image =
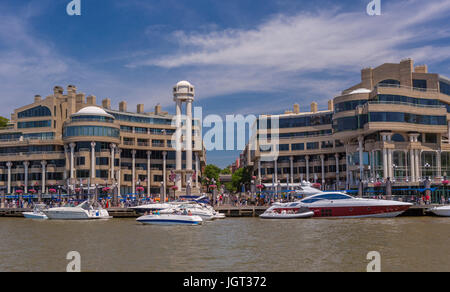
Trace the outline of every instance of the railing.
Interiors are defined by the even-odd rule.
[[[126,145],[135,145],[134,141],[123,141],[123,144]]]
[[[153,141],[152,146],[155,147],[165,147],[165,144],[163,143],[154,143]]]
[[[147,142],[137,142],[137,145],[140,146],[149,146],[149,143]]]
[[[367,104],[389,104],[402,105],[418,107],[427,108],[442,108],[446,109],[446,106],[444,105],[426,105],[414,103],[410,103],[393,101],[383,101],[375,100],[371,100],[367,102],[369,103]]]
[[[19,155],[23,156],[38,155],[43,154],[47,155],[56,154],[64,154],[64,152],[48,151],[41,151],[39,152],[28,152],[10,153],[0,153],[0,156],[8,156],[15,155],[15,156]]]
[[[379,84],[374,88],[377,89],[378,87],[385,88],[393,88],[408,89],[412,91],[431,92],[435,92],[435,93],[439,92],[438,89],[422,88],[413,87],[401,85],[395,84]]]

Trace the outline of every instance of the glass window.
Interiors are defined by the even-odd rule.
[[[51,116],[51,114],[50,109],[44,106],[38,106],[18,113],[18,118],[25,118],[36,117]]]

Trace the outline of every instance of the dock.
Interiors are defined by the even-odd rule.
[[[214,209],[219,212],[224,214],[228,217],[257,217],[263,213],[268,209],[268,206],[239,206],[223,205],[221,206],[216,206]],[[434,207],[443,206],[441,205],[415,205],[401,215],[399,217],[413,217],[428,216],[433,215],[429,212],[426,211],[429,209]],[[142,215],[138,213],[133,209],[129,208],[108,208],[107,210],[112,217],[117,218],[136,218]],[[32,212],[32,209],[14,208],[0,208],[0,217],[14,217],[18,218],[23,217],[23,212]]]

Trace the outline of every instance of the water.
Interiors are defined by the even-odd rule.
[[[381,252],[382,271],[450,271],[450,218],[421,217],[417,218],[328,220],[316,219],[279,221],[263,220],[251,218],[225,219],[207,223],[202,226],[146,226],[136,223],[134,219],[116,219],[105,221],[40,221],[0,218],[0,271],[66,271],[66,254],[70,251],[78,251],[81,255],[81,271],[228,271],[242,272],[287,271],[366,271],[367,262],[366,257],[369,251]]]

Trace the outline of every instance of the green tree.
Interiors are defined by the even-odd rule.
[[[204,171],[202,183],[207,185],[210,184],[211,180],[213,179],[215,180],[217,185],[219,186],[219,176],[222,170],[218,167],[216,165],[210,164],[206,166]]]
[[[0,128],[2,128],[6,127],[9,122],[9,119],[5,118],[0,116]]]
[[[227,167],[228,168],[224,168],[221,172],[221,174],[227,175],[231,174],[231,170]]]

